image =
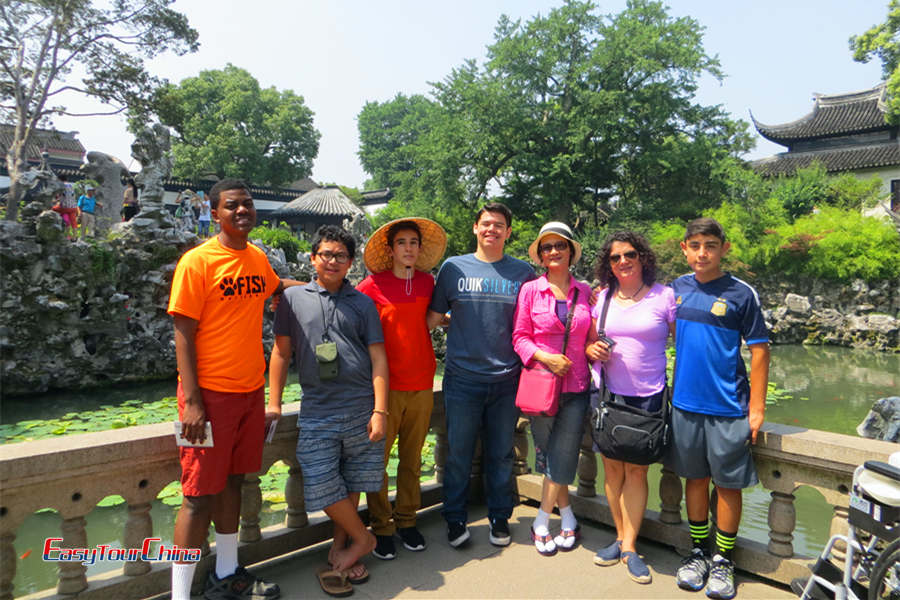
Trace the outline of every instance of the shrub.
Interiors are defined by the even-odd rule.
[[[258,239],[268,246],[280,249],[284,252],[288,261],[296,261],[297,254],[302,251],[309,251],[311,247],[310,243],[305,240],[299,239],[288,230],[281,227],[274,228],[268,227],[268,222],[264,222],[262,226],[255,227],[249,234],[249,240]]]

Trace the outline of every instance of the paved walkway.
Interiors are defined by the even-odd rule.
[[[371,574],[369,582],[355,586],[353,597],[362,599],[419,598],[495,599],[596,598],[623,599],[640,598],[658,600],[671,598],[705,600],[705,594],[682,591],[674,584],[674,574],[681,559],[671,548],[643,541],[639,547],[651,569],[654,579],[652,585],[639,585],[629,579],[622,564],[611,567],[597,567],[592,562],[593,554],[613,539],[614,533],[609,527],[582,522],[583,544],[575,550],[543,558],[534,549],[530,541],[530,525],[538,509],[523,504],[517,507],[510,522],[514,542],[507,548],[496,548],[488,543],[488,525],[484,507],[476,507],[471,516],[478,520],[470,523],[471,540],[462,549],[456,550],[447,545],[444,521],[436,508],[420,517],[419,525],[429,545],[425,552],[408,552],[398,543],[398,557],[391,561],[382,561],[371,555],[364,560]],[[300,599],[329,598],[319,586],[314,572],[326,563],[328,544],[319,545],[257,566],[254,570],[265,578],[279,583],[285,600]],[[739,600],[797,598],[790,591],[739,572],[737,578]],[[559,526],[557,518],[550,524]]]

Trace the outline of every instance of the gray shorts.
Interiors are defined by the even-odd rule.
[[[750,429],[747,417],[733,418],[689,412],[672,407],[672,445],[667,463],[678,476],[690,479],[700,479],[711,477],[716,486],[728,489],[742,489],[758,484],[758,479],[750,447]]]

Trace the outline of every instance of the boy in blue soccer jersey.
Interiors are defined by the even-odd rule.
[[[686,503],[693,549],[675,575],[680,588],[696,591],[705,588],[709,598],[731,599],[736,595],[732,556],[742,511],[742,489],[755,485],[758,481],[750,449],[764,420],[769,363],[768,334],[756,292],[751,286],[722,270],[720,262],[730,247],[720,224],[712,218],[700,218],[688,224],[681,248],[693,272],[676,279],[672,284],[676,299],[676,363],[672,421],[673,437],[671,465],[678,475],[686,478]],[[709,520],[710,478],[717,489],[717,529],[712,553],[709,548]],[[751,369],[749,380],[740,351],[742,339],[751,352]]]

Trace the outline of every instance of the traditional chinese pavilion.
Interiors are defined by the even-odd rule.
[[[813,109],[808,115],[792,122],[776,125],[765,125],[751,116],[757,130],[764,138],[786,147],[787,151],[752,163],[755,170],[765,176],[790,175],[800,168],[809,166],[816,161],[820,162],[829,173],[851,172],[861,177],[877,177],[882,180],[885,193],[891,193],[891,210],[900,211],[900,142],[898,138],[898,126],[885,122],[885,86],[882,84],[870,89],[851,93],[830,95],[815,94]]]

